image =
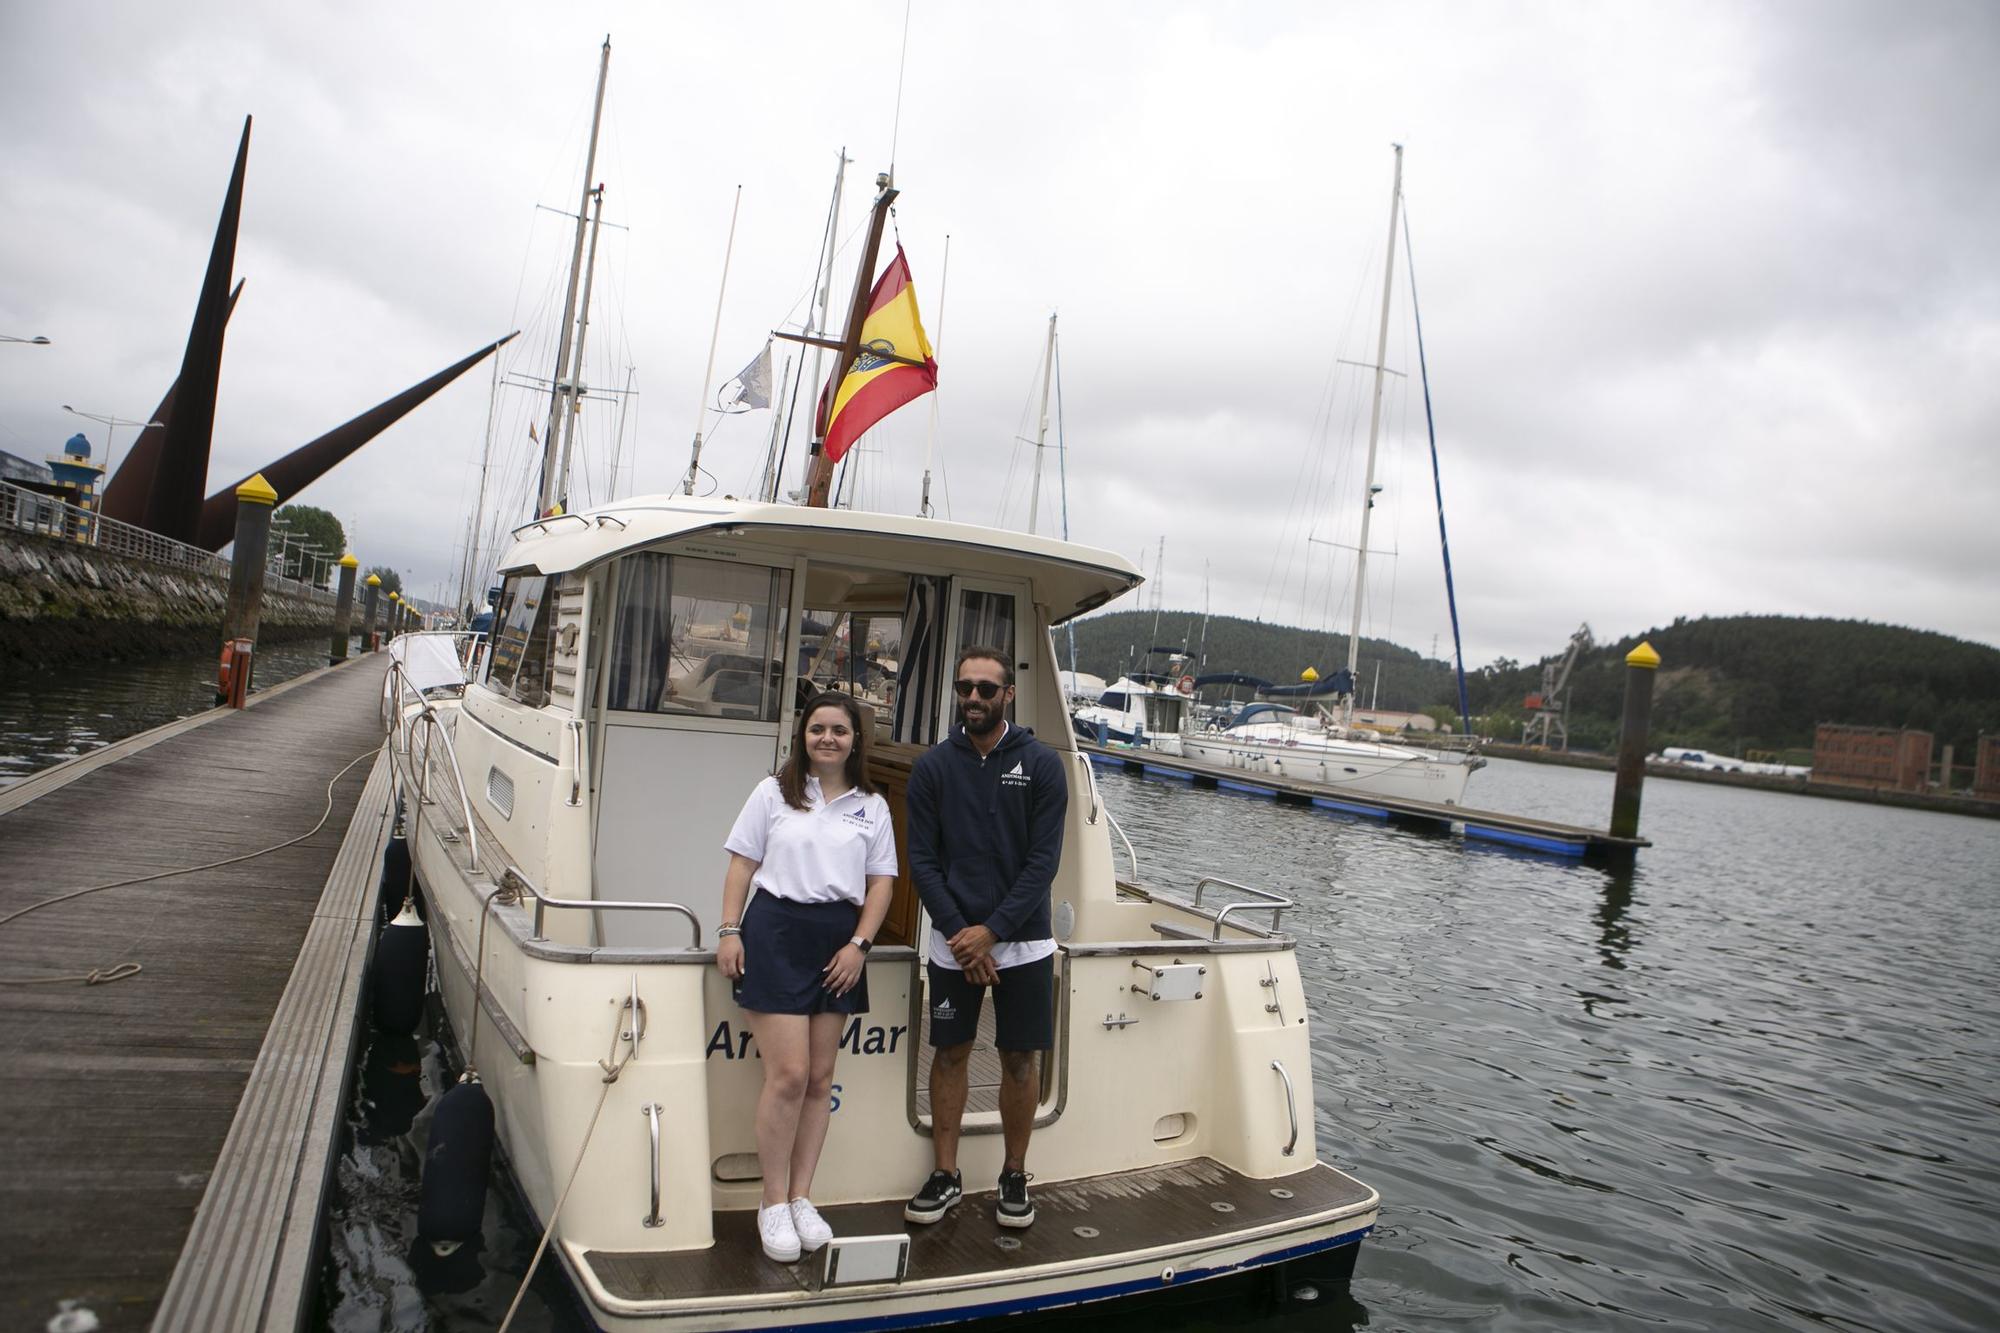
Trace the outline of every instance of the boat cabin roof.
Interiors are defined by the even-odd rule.
[[[923,562],[960,565],[986,574],[1030,579],[1054,624],[1095,608],[1144,581],[1139,569],[1119,554],[1051,538],[928,518],[668,494],[636,497],[524,524],[513,531],[514,542],[502,558],[499,573],[553,575],[584,570],[622,554],[708,534],[794,547],[813,557],[894,562],[924,550]]]

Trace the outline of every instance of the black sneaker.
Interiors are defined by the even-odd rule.
[[[1003,1170],[998,1181],[998,1202],[996,1206],[996,1220],[1002,1227],[1023,1228],[1030,1226],[1035,1221],[1035,1211],[1027,1190],[1027,1185],[1032,1176],[1021,1170]]]
[[[925,1184],[904,1208],[906,1221],[921,1224],[930,1224],[939,1221],[963,1196],[960,1173],[934,1170]]]

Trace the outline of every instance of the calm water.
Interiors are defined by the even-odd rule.
[[[1296,1312],[1259,1318],[1212,1306],[1135,1316],[1075,1315],[1035,1322],[1120,1333],[1224,1326],[1272,1330],[1984,1329],[2000,1324],[2000,1025],[1993,905],[2000,888],[2000,823],[1660,780],[1647,788],[1644,830],[1656,843],[1628,876],[1478,848],[1245,798],[1104,772],[1104,796],[1139,848],[1143,878],[1170,887],[1212,872],[1286,892],[1303,904],[1290,918],[1313,1007],[1320,1154],[1384,1194],[1383,1227],[1364,1244],[1352,1290]],[[484,1251],[462,1272],[414,1274],[409,1257],[424,1118],[399,1128],[444,1076],[434,1054],[411,1047],[375,1053],[363,1077],[379,1099],[356,1112],[333,1219],[325,1328],[491,1329],[511,1298],[536,1237],[494,1190]],[[1480,805],[1601,826],[1609,807],[1610,775],[1498,761],[1473,780]],[[559,1283],[542,1274],[515,1328],[576,1329]]]
[[[55,669],[0,669],[0,787],[8,786],[33,772],[135,734],[213,707],[218,663],[212,655],[198,657],[91,663]],[[327,664],[327,638],[320,637],[259,646],[253,678],[253,693]]]

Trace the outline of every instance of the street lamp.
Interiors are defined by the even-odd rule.
[[[112,473],[111,461],[113,437],[117,426],[131,426],[143,429],[163,427],[167,424],[158,420],[140,422],[109,415],[86,412],[65,404],[62,409],[68,413],[106,425],[107,429],[105,471],[107,486]]]
[[[13,343],[42,346],[50,345],[50,339],[44,336],[20,337],[5,335],[0,335],[0,343]]]

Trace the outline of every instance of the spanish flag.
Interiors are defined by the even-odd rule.
[[[899,244],[895,257],[875,284],[868,313],[861,329],[861,351],[838,384],[827,419],[823,453],[829,462],[837,462],[861,435],[901,405],[935,389],[937,368],[919,316],[906,256]],[[885,358],[884,353],[923,363],[915,365]]]

